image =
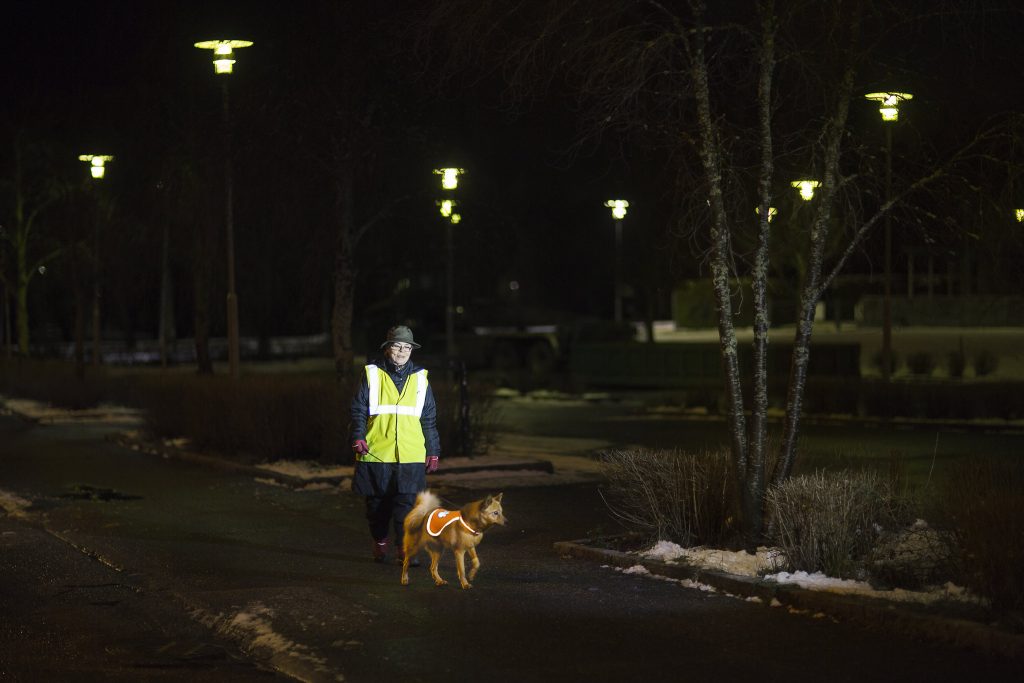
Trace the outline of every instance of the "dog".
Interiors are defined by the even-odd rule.
[[[404,532],[401,585],[409,585],[408,570],[411,558],[425,548],[430,558],[430,571],[436,586],[442,586],[449,583],[438,574],[438,564],[443,550],[448,549],[454,553],[459,581],[462,589],[470,589],[480,566],[480,562],[476,549],[487,529],[495,525],[506,525],[502,507],[502,493],[469,503],[457,511],[443,509],[439,497],[428,490],[418,494],[413,508],[406,517],[403,524]],[[465,569],[465,554],[469,555],[471,566],[467,576]]]

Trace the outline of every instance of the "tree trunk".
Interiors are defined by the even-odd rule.
[[[755,548],[763,533],[764,518],[763,511],[767,441],[768,377],[767,363],[770,325],[767,286],[769,260],[771,191],[774,163],[771,117],[771,101],[775,54],[775,20],[773,3],[769,1],[760,4],[762,34],[757,98],[761,152],[761,162],[758,185],[758,242],[754,257],[752,288],[754,313],[753,334],[753,398],[750,441],[745,486],[747,516],[745,520],[749,549]]]
[[[25,240],[19,240],[16,245],[16,275],[15,303],[16,309],[15,318],[19,353],[24,357],[29,356],[29,345],[30,335],[29,330],[28,301],[27,294],[31,275],[28,271],[27,257]]]
[[[730,242],[727,216],[724,207],[719,149],[718,132],[712,117],[702,21],[698,15],[696,29],[692,35],[692,49],[693,53],[691,73],[693,78],[700,132],[699,150],[707,186],[708,202],[711,212],[711,258],[710,262],[713,291],[718,313],[718,328],[727,402],[728,422],[730,427],[732,462],[736,477],[737,493],[741,504],[744,529],[750,519],[759,517],[752,507],[745,483],[748,464],[746,429],[737,343],[732,311],[730,267]]]
[[[792,357],[779,465],[774,479],[779,484],[791,475],[795,460],[801,415],[811,349],[810,348],[816,305],[821,297],[821,278],[825,251],[831,224],[831,211],[840,174],[839,167],[843,136],[845,132],[854,83],[855,72],[852,65],[847,64],[837,92],[835,115],[826,124],[823,137],[825,145],[823,182],[811,234],[807,271],[801,293]],[[859,14],[850,23],[850,55],[859,38]]]
[[[17,283],[16,294],[16,324],[19,354],[23,357],[28,357],[29,353],[29,326],[27,292],[28,292],[28,278],[19,275]]]
[[[71,272],[74,302],[74,356],[76,376],[81,379],[85,373],[85,361],[84,352],[86,317],[85,313],[86,301],[86,294],[81,274],[80,248],[72,248]]]
[[[353,238],[355,232],[354,219],[354,177],[351,159],[345,156],[339,163],[337,183],[336,206],[338,223],[335,247],[334,270],[334,297],[331,321],[332,351],[335,363],[336,378],[339,383],[347,383],[354,374],[354,355],[352,341],[353,306],[356,278]]]
[[[195,237],[195,254],[193,262],[194,302],[194,340],[196,356],[197,370],[199,374],[214,374],[213,366],[209,348],[210,331],[209,292],[210,274],[208,254],[213,250],[209,249],[206,226],[202,224],[197,229]]]

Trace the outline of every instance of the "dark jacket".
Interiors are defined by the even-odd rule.
[[[356,463],[355,474],[353,480],[353,491],[361,495],[384,495],[388,493],[416,493],[426,488],[425,463],[377,463],[369,461]],[[364,367],[359,386],[351,403],[350,443],[360,440],[365,440],[369,406],[369,389]],[[424,437],[427,456],[440,455],[440,442],[436,424],[436,405],[432,389],[428,383],[426,395],[420,422]],[[378,368],[384,368],[400,393],[408,377],[422,368],[409,361],[400,369],[385,358],[373,362]],[[397,482],[397,492],[392,488]]]

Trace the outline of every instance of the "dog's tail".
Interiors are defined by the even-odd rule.
[[[425,517],[436,508],[441,507],[441,502],[439,497],[428,489],[418,493],[414,506],[406,516],[403,525],[406,532],[417,528],[422,524]]]

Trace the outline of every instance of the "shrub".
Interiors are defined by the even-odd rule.
[[[494,441],[494,432],[497,413],[493,397],[493,391],[488,387],[467,386],[468,408],[468,429],[466,433],[466,443],[463,444],[461,411],[462,405],[459,385],[433,378],[436,373],[432,373],[431,382],[437,407],[437,426],[441,442],[442,455],[447,456],[464,455],[470,457],[485,454]]]
[[[251,375],[234,380],[219,376],[179,376],[146,378],[141,384],[140,399],[150,431],[158,437],[186,437],[197,448],[248,461],[271,461],[279,459],[311,459],[327,462],[351,461],[347,431],[348,420],[347,397],[351,392],[329,379],[281,375]]]
[[[737,505],[729,455],[725,450],[692,453],[670,450],[631,449],[604,453],[601,458],[602,468],[607,480],[607,487],[602,496],[613,515],[632,530],[648,533],[659,539],[670,540],[684,546],[720,544],[734,532]]]
[[[966,365],[966,356],[962,350],[956,350],[949,352],[947,358],[948,370],[950,378],[963,378]]]
[[[930,353],[921,351],[912,353],[907,356],[906,362],[909,372],[914,375],[930,376],[937,365]]]
[[[991,351],[980,351],[974,358],[974,366],[976,376],[981,377],[989,375],[994,373],[998,366],[998,358]]]
[[[853,471],[831,472],[820,471],[813,474],[794,477],[780,485],[770,488],[766,496],[767,512],[771,521],[769,536],[784,552],[790,569],[811,572],[821,571],[834,578],[863,577],[865,560],[883,532],[897,526],[897,513],[892,486],[873,473]]]
[[[62,408],[77,409],[93,407],[105,402],[113,402],[126,393],[121,380],[111,375],[106,368],[85,367],[83,377],[77,374],[73,363],[61,361],[19,358],[0,362],[0,393],[17,397],[45,402]]]
[[[150,432],[159,438],[187,438],[195,448],[244,461],[271,461],[279,459],[311,459],[326,463],[351,463],[353,458],[349,445],[349,406],[354,387],[338,385],[333,376],[314,376],[283,373],[242,375],[236,382],[226,376],[128,371],[105,367],[87,368],[83,378],[76,375],[74,363],[22,359],[10,362],[0,362],[0,393],[43,401],[69,409],[89,408],[104,402],[115,402],[143,409]],[[443,454],[462,454],[459,391],[435,375],[431,381],[438,407],[437,421]],[[485,454],[493,438],[495,412],[490,392],[483,388],[472,393],[466,455]]]
[[[959,581],[977,593],[989,599],[994,608],[1007,611],[1024,611],[1024,467],[1020,463],[978,458],[972,458],[954,466],[940,485],[937,515],[939,520],[951,533]]]
[[[869,554],[867,567],[872,583],[877,586],[894,587],[915,590],[946,582],[953,576],[952,563],[953,554],[952,539],[949,533],[930,527],[922,520],[917,520],[914,524],[891,533],[884,533]]]
[[[871,364],[877,371],[882,374],[883,366],[882,352],[879,350],[872,355]],[[899,358],[895,351],[890,351],[890,374],[894,374],[899,364]]]

